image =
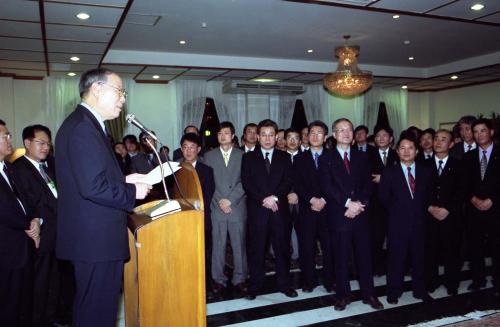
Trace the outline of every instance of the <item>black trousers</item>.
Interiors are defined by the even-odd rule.
[[[32,263],[30,260],[24,267],[16,269],[10,269],[0,268],[0,325],[4,327],[26,327],[31,326],[32,312],[32,301],[33,297],[32,280]]]
[[[387,236],[388,213],[379,200],[374,199],[371,204],[369,211],[370,217],[369,217],[371,233],[372,245],[371,243],[372,251],[373,265],[375,273],[380,275],[386,273],[387,263],[387,258],[385,252],[383,248],[384,242]]]
[[[33,296],[33,321],[34,325],[46,324],[56,322],[56,315],[57,311],[60,285],[59,280],[59,271],[54,251],[43,252],[37,251],[34,256],[34,261]]]
[[[77,261],[73,261],[76,285],[76,291],[73,310],[73,327],[114,327],[116,323],[119,296],[123,278],[124,261],[111,261],[91,263]]]
[[[461,229],[459,228],[460,223],[454,215],[449,215],[446,219],[441,221],[429,216],[427,227],[427,242],[425,258],[426,278],[426,285],[428,289],[439,287],[438,278],[438,268],[441,261],[444,266],[444,284],[446,288],[450,290],[457,289],[460,281],[460,271],[462,263],[460,249]]]

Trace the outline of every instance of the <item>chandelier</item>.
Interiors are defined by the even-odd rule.
[[[350,37],[351,36],[347,35],[343,37],[346,41],[344,46],[337,47],[335,50],[335,54],[339,59],[336,71],[327,74],[324,78],[323,83],[325,88],[330,92],[336,95],[345,96],[354,96],[362,93],[372,86],[373,79],[372,72],[360,70],[357,64],[357,58],[359,54],[360,48],[359,46],[348,46],[347,42]]]

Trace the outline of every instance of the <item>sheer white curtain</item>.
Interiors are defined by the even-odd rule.
[[[373,87],[372,89],[365,94],[366,106],[364,113],[364,119],[365,123],[369,128],[371,132],[376,124],[378,112],[380,102],[384,102],[386,107],[390,125],[394,131],[394,136],[397,140],[401,131],[407,128],[408,102],[408,95],[407,90],[404,90],[398,87],[390,88]]]
[[[80,102],[80,97],[78,87],[78,79],[70,78],[60,78],[46,77],[46,104],[42,108],[45,119],[45,124],[52,130],[55,137],[55,133],[67,116],[74,110],[76,105]]]

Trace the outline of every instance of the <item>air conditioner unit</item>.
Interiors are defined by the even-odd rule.
[[[248,81],[226,80],[223,85],[223,93],[243,93],[266,94],[300,94],[305,92],[304,84],[298,83],[274,82],[262,82]]]

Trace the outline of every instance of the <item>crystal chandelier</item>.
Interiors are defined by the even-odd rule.
[[[372,72],[360,70],[357,64],[357,58],[359,54],[360,48],[359,46],[348,46],[347,42],[350,37],[351,36],[347,35],[343,37],[346,41],[346,45],[335,48],[335,54],[339,59],[338,65],[336,71],[327,74],[324,78],[323,83],[325,88],[330,92],[336,95],[345,96],[354,96],[362,93],[372,86],[373,79]]]

